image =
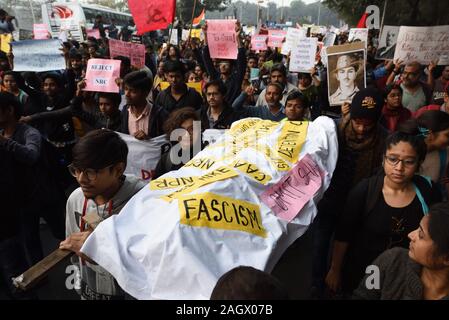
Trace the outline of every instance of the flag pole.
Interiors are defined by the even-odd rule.
[[[170,29],[168,43],[169,44],[171,43],[171,39],[172,33],[174,26],[176,18],[176,1],[175,3],[174,12],[174,16],[172,24]]]
[[[194,0],[194,4],[192,12],[192,16],[191,21],[189,33],[189,40],[191,36],[191,32],[193,27],[193,23],[195,12],[196,7],[197,3],[197,0]]]

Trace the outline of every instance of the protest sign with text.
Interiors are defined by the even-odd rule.
[[[101,37],[100,38],[100,33],[99,29],[87,29],[86,31],[87,37],[92,37],[96,39],[100,39]]]
[[[284,40],[286,36],[287,32],[288,31],[280,30],[268,30],[268,46],[272,48],[281,48]]]
[[[300,39],[306,37],[306,29],[288,28],[286,36],[286,40],[283,44],[282,47],[281,54],[285,55],[289,54],[293,47],[297,47],[297,44]]]
[[[175,16],[176,2],[175,0],[128,0],[128,5],[136,25],[139,36],[140,35],[146,32],[161,29],[166,29],[173,21]]]
[[[120,60],[102,59],[89,59],[88,62],[86,76],[86,91],[105,92],[112,92],[119,93],[119,88],[114,80],[120,77],[120,66],[121,62]]]
[[[143,44],[131,43],[113,39],[109,39],[109,45],[110,57],[113,58],[119,56],[124,56],[129,57],[131,61],[131,65],[141,68],[145,65],[145,47]]]
[[[49,32],[47,28],[46,24],[35,24],[34,23],[33,28],[34,39],[38,40],[47,39],[49,38]]]
[[[397,39],[394,60],[399,59],[406,63],[412,61],[417,61],[423,64],[429,64],[432,60],[441,64],[440,57],[449,55],[449,25],[444,26],[426,27],[410,27],[400,26],[399,33]]]
[[[317,38],[303,38],[298,40],[296,47],[293,47],[291,51],[289,71],[293,72],[305,72],[309,73],[311,68],[314,67],[315,63],[317,48]]]
[[[237,41],[235,29],[236,20],[207,20],[207,37],[209,50],[211,58],[226,59],[237,59],[238,50],[237,47]]]
[[[62,70],[66,68],[65,60],[60,50],[61,46],[61,43],[59,39],[50,39],[48,40],[27,40],[11,43],[14,54],[14,71],[29,71],[40,72],[56,70]]]
[[[251,37],[251,46],[252,50],[258,51],[262,51],[267,50],[267,42],[266,42],[268,37],[265,35],[256,35]]]

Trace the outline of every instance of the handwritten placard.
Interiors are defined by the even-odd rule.
[[[394,60],[399,59],[405,62],[416,61],[426,65],[433,61],[437,61],[439,64],[443,64],[449,54],[449,25],[444,26],[426,27],[407,27],[401,26],[399,32],[396,44],[396,48],[394,56]]]
[[[0,34],[0,51],[2,51],[6,53],[9,53],[10,51],[10,44],[12,40],[12,34]]]
[[[276,216],[289,222],[294,219],[309,200],[313,198],[314,194],[321,188],[323,178],[325,173],[315,162],[310,155],[306,154],[280,181],[261,194],[261,201],[267,205],[273,211]]]
[[[306,36],[306,29],[288,28],[286,36],[286,39],[282,46],[281,54],[286,55],[288,55],[293,47],[296,47],[299,40],[299,39],[307,37]]]
[[[290,63],[289,72],[310,72],[311,67],[314,67],[315,63],[317,48],[317,38],[303,38],[298,40],[297,46],[291,49]]]
[[[49,38],[49,33],[46,24],[35,24],[34,23],[33,28],[34,39],[38,40],[47,39]]]
[[[87,37],[92,37],[96,39],[100,39],[100,34],[99,29],[87,29],[86,31]]]
[[[288,31],[280,30],[269,30],[268,33],[268,46],[274,48],[281,48],[283,44],[283,42],[286,36],[287,32]]]
[[[235,26],[236,20],[207,20],[208,29],[207,30],[207,37],[209,50],[211,58],[226,59],[237,59],[238,50],[237,47],[237,40],[235,30]]]
[[[132,65],[138,68],[142,68],[145,64],[145,47],[143,44],[131,43],[113,39],[109,39],[109,43],[110,57],[113,58],[119,56],[125,56],[130,58]]]
[[[100,59],[89,59],[87,67],[86,78],[86,91],[105,92],[114,92],[119,93],[119,88],[114,80],[120,77],[120,66],[121,62],[120,60]]]
[[[256,35],[251,37],[251,46],[252,50],[258,51],[262,51],[267,50],[267,40],[268,36],[264,35]]]
[[[65,60],[60,50],[61,44],[59,39],[50,39],[48,40],[27,40],[11,43],[14,54],[14,71],[29,71],[40,72],[65,69],[66,65]]]

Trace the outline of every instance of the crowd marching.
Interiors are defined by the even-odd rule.
[[[321,116],[331,117],[335,123],[339,146],[337,165],[329,187],[318,205],[318,213],[311,227],[313,231],[313,276],[311,298],[325,299],[333,297],[364,299],[440,299],[449,297],[449,177],[449,65],[423,65],[415,61],[377,60],[375,43],[380,34],[369,31],[365,60],[353,55],[341,55],[331,68],[318,48],[314,66],[303,72],[290,72],[291,55],[281,55],[278,47],[257,51],[251,48],[251,36],[244,33],[239,21],[235,23],[237,59],[219,59],[211,57],[207,21],[203,26],[203,39],[190,37],[176,45],[156,37],[144,37],[145,61],[143,66],[133,65],[129,56],[110,56],[109,44],[112,38],[127,42],[131,40],[130,32],[109,31],[108,39],[100,16],[96,19],[100,38],[90,37],[83,43],[70,39],[62,43],[61,52],[65,59],[66,69],[44,72],[14,71],[15,51],[0,52],[0,194],[2,206],[0,232],[0,272],[4,287],[12,299],[36,298],[32,292],[24,292],[14,287],[11,280],[44,258],[40,237],[40,220],[44,219],[63,249],[75,252],[75,259],[88,266],[82,269],[80,294],[83,299],[129,299],[112,275],[79,251],[92,231],[83,219],[87,212],[96,212],[102,220],[119,213],[123,207],[146,183],[134,176],[124,175],[128,153],[128,146],[116,132],[130,135],[139,140],[148,140],[165,134],[168,138],[174,130],[184,129],[188,138],[165,145],[158,163],[151,175],[153,179],[184,165],[173,160],[173,154],[189,150],[189,160],[208,145],[200,139],[202,131],[209,129],[229,129],[235,121],[251,117],[274,121],[312,121]],[[277,281],[243,269],[220,280],[211,298],[286,298]],[[112,59],[120,62],[119,74],[114,80],[119,92],[98,92],[85,90],[87,67],[90,59]],[[366,267],[373,264],[381,269],[381,287],[375,290],[366,289]],[[7,13],[0,9],[0,33],[11,33],[14,28]],[[348,31],[337,34],[331,46],[348,44]],[[360,76],[360,70],[365,70],[366,86],[362,87],[354,80]],[[324,33],[311,34],[310,27],[307,33],[322,42]],[[265,283],[263,292],[256,292],[257,280]],[[329,92],[330,81],[336,82],[336,91]],[[232,279],[241,289],[233,289]],[[198,121],[201,132],[194,130]]]

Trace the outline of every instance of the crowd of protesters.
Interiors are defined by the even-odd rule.
[[[82,219],[87,211],[95,211],[102,220],[119,212],[126,202],[145,185],[141,181],[124,174],[128,150],[126,144],[114,131],[131,135],[140,140],[148,140],[181,128],[190,134],[188,138],[171,142],[171,146],[181,143],[183,149],[190,149],[201,138],[193,132],[193,121],[201,121],[201,129],[228,129],[237,120],[252,117],[275,121],[313,121],[322,115],[334,118],[339,141],[339,156],[330,186],[318,204],[318,214],[311,227],[313,231],[313,285],[310,298],[353,297],[367,299],[393,298],[438,299],[449,297],[449,228],[448,192],[449,102],[449,66],[423,65],[417,62],[375,60],[374,34],[370,34],[366,61],[366,88],[355,93],[351,102],[335,108],[329,105],[326,68],[318,54],[315,67],[308,73],[289,73],[288,68],[289,58],[272,49],[256,53],[250,49],[250,37],[242,32],[242,26],[237,22],[235,28],[238,45],[237,60],[212,59],[208,49],[207,24],[203,26],[205,39],[190,38],[176,46],[152,39],[146,42],[145,67],[137,69],[126,56],[112,57],[121,61],[120,77],[116,81],[120,88],[120,93],[84,92],[87,61],[92,58],[110,59],[107,32],[111,38],[120,37],[115,25],[104,28],[100,17],[94,27],[100,30],[101,39],[89,38],[83,44],[71,39],[63,43],[62,52],[66,60],[66,69],[43,73],[14,71],[14,52],[0,54],[0,192],[2,205],[0,236],[0,272],[4,287],[12,298],[34,298],[33,294],[20,292],[9,280],[44,258],[38,227],[43,217],[56,237],[61,240],[60,248],[76,252],[81,258],[82,277],[81,298],[86,299],[123,299],[127,296],[109,273],[79,252],[81,246],[92,231]],[[381,290],[370,291],[363,287],[365,269],[375,261],[384,272]],[[169,147],[163,151],[154,178],[183,166],[171,162]],[[0,28],[8,30],[12,18],[0,10]],[[250,68],[259,68],[259,80],[249,80]],[[347,33],[342,33],[335,39],[335,45],[347,43]],[[201,93],[186,85],[190,82],[200,83]],[[130,41],[131,34],[120,35],[121,40]],[[417,287],[408,292],[411,280]],[[160,86],[165,81],[170,85],[164,89]]]

